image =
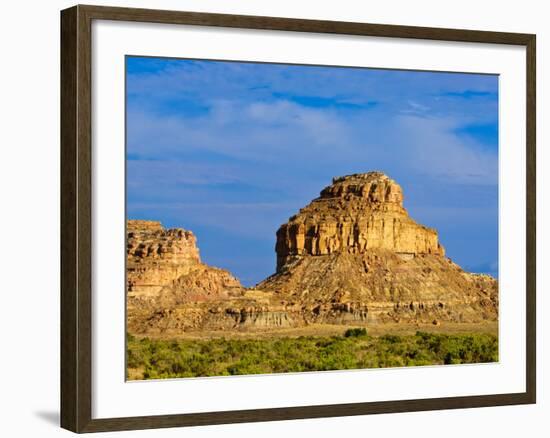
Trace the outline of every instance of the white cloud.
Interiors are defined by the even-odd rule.
[[[481,149],[478,145],[459,136],[453,132],[457,125],[456,120],[441,118],[431,118],[408,115],[397,117],[396,122],[396,130],[406,158],[411,168],[420,173],[427,174],[451,182],[462,184],[496,185],[498,181],[498,157],[495,151]]]
[[[408,104],[408,108],[401,111],[402,113],[409,114],[419,114],[426,113],[429,109],[430,111],[430,107],[410,100],[406,103]]]

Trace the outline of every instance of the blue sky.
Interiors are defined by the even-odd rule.
[[[467,270],[498,274],[498,76],[488,75],[328,67],[127,57],[127,217],[160,221],[167,227],[189,228],[196,234],[203,262],[230,270],[246,285],[253,285],[275,271],[275,232],[280,225],[319,194],[334,176],[377,170],[385,172],[403,187],[406,207],[414,220],[437,229],[448,256]]]

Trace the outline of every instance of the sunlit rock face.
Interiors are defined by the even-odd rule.
[[[127,225],[127,288],[128,296],[132,298],[157,299],[161,296],[166,296],[169,291],[176,301],[197,301],[228,296],[229,291],[242,289],[240,282],[227,271],[205,265],[201,261],[195,235],[190,231],[179,228],[169,229],[164,229],[160,222],[139,220],[128,220]]]
[[[127,224],[127,326],[129,333],[144,335],[177,336],[185,332],[244,331],[286,329],[317,324],[367,325],[404,323],[408,324],[475,323],[498,320],[498,281],[490,276],[468,273],[447,257],[438,239],[437,231],[419,224],[409,217],[403,205],[403,191],[397,183],[381,172],[369,172],[335,178],[317,197],[277,230],[276,252],[277,256],[276,272],[253,288],[244,288],[229,271],[207,265],[201,261],[195,235],[190,231],[179,228],[166,229],[156,221],[129,220]]]
[[[419,224],[409,217],[403,205],[403,193],[401,187],[386,175],[379,171],[333,178],[332,184],[322,190],[319,197],[303,208],[277,231],[277,240],[276,247],[278,272],[288,263],[306,255],[324,255],[338,253],[360,254],[372,249],[385,249],[409,257],[420,254],[444,255],[444,249],[439,242],[437,231]]]
[[[180,276],[188,273],[200,263],[199,251],[196,246],[196,238],[192,232],[181,229],[165,230],[159,221],[129,220],[127,224],[127,287],[128,293],[134,296],[154,296],[164,287],[170,284]]]

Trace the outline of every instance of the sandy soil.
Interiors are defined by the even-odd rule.
[[[331,325],[313,324],[305,327],[247,331],[206,331],[188,332],[173,336],[174,335],[167,336],[161,335],[147,337],[158,339],[209,339],[218,338],[249,339],[253,338],[258,339],[278,337],[323,336],[341,335],[349,328],[359,327],[356,325]],[[416,324],[394,323],[365,325],[370,336],[380,336],[386,334],[408,335],[416,333],[416,331],[423,331],[437,333],[457,334],[476,333],[486,333],[498,335],[498,322],[492,321],[493,322],[473,323],[443,323],[439,326],[431,324]],[[142,336],[136,335],[138,338]]]

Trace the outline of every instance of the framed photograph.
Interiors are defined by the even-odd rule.
[[[88,6],[76,6],[61,12],[61,424],[76,433],[535,403],[535,35],[483,31]]]

